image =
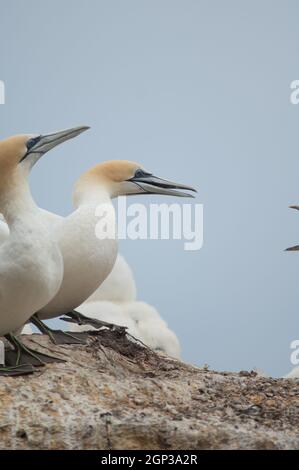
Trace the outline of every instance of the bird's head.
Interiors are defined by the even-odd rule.
[[[150,194],[166,195],[184,197],[195,197],[187,191],[196,192],[193,187],[178,183],[169,181],[155,176],[150,172],[144,169],[141,164],[125,160],[114,160],[112,161],[107,161],[97,165],[85,173],[79,180],[79,188],[83,183],[86,190],[91,185],[100,185],[105,188],[111,197],[115,197],[125,195]]]
[[[8,176],[13,171],[18,169],[25,174],[28,174],[30,170],[41,157],[50,150],[67,140],[75,137],[90,128],[86,126],[81,126],[79,127],[73,128],[49,134],[41,135],[18,135],[10,137],[0,142],[0,172],[1,178]]]

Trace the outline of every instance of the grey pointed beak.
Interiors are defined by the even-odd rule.
[[[78,127],[72,128],[53,133],[47,134],[41,136],[39,142],[31,149],[35,152],[37,151],[44,154],[58,145],[79,135],[90,128],[87,126],[80,126]]]
[[[197,192],[196,188],[179,183],[173,182],[157,177],[153,175],[147,175],[140,177],[134,177],[129,180],[137,185],[144,193],[151,194],[167,195],[171,196],[184,197],[190,197],[194,198],[195,196],[185,191]]]
[[[299,251],[299,245],[295,245],[297,246],[293,246],[285,249],[284,251]]]
[[[291,252],[295,251],[299,251],[299,245],[294,245],[296,246],[289,247],[284,250],[285,251]],[[287,206],[292,209],[299,210],[299,206],[297,205],[289,205],[291,206]]]
[[[28,150],[24,157],[23,157],[21,161],[26,160],[30,157],[30,162],[32,167],[39,159],[39,158],[50,150],[64,142],[73,138],[79,135],[86,130],[91,129],[87,126],[80,126],[48,134],[38,136],[33,138],[28,141],[27,146]]]

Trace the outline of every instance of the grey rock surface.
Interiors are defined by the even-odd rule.
[[[52,364],[42,368],[32,375],[14,378],[0,377],[0,449],[264,449],[299,449],[299,380],[275,379],[260,377],[254,372],[226,373],[197,368],[157,354],[119,334],[106,330],[93,333],[86,346],[54,346],[42,334],[23,337],[25,343],[48,354],[53,354],[65,359],[65,363]]]

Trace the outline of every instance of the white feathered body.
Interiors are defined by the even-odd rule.
[[[46,221],[52,226],[52,233],[59,245],[64,261],[64,274],[61,286],[56,296],[44,307],[39,312],[40,319],[47,319],[52,318],[72,310],[76,308],[89,297],[106,278],[111,271],[115,262],[117,254],[117,241],[114,239],[97,239],[95,232],[95,228],[99,218],[95,216],[95,211],[93,207],[86,206],[82,206],[65,218],[58,217],[55,224],[53,214],[42,211]]]
[[[88,302],[101,301],[124,302],[128,302],[136,300],[137,293],[135,280],[134,279],[132,270],[122,255],[118,254],[116,261],[111,272],[104,281],[87,300]]]
[[[49,234],[47,228],[35,217],[26,221],[22,220],[15,222],[13,229],[0,246],[0,336],[16,330],[22,326],[31,316],[35,312],[48,302],[57,292],[61,284],[63,272],[63,263],[61,253]]]

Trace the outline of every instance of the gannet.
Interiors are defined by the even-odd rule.
[[[87,127],[79,127],[46,135],[23,135],[11,137],[0,142],[0,210],[4,217],[9,229],[9,234],[0,246],[0,336],[4,336],[13,345],[14,349],[6,354],[5,367],[0,369],[0,374],[7,375],[34,370],[27,364],[38,365],[43,365],[47,362],[52,362],[56,359],[25,347],[13,333],[23,326],[32,315],[46,304],[57,293],[63,278],[63,259],[57,243],[51,236],[47,227],[41,219],[40,212],[31,195],[28,182],[28,175],[31,168],[39,159],[44,154],[59,144],[80,134]]]
[[[61,217],[43,210],[44,220],[48,222],[53,234],[58,242],[64,261],[64,274],[62,283],[58,292],[47,305],[38,311],[35,317],[41,320],[54,318],[63,314],[67,316],[62,319],[83,324],[88,324],[97,328],[104,326],[112,326],[102,321],[85,317],[75,309],[83,303],[105,280],[113,268],[117,255],[117,238],[98,239],[95,234],[95,228],[99,219],[96,213],[98,207],[103,204],[111,209],[112,224],[115,224],[112,199],[122,195],[157,194],[184,197],[193,197],[188,191],[197,191],[192,187],[158,178],[144,169],[140,164],[124,160],[114,160],[98,164],[83,174],[76,183],[73,196],[75,211],[65,218]]]
[[[56,344],[79,342],[78,338],[73,338],[58,331],[54,331],[47,327],[41,320],[54,318],[64,314],[63,320],[86,324],[99,328],[103,326],[116,327],[113,324],[87,317],[74,310],[79,306],[102,284],[113,268],[117,255],[117,239],[98,239],[95,234],[95,228],[99,218],[96,214],[97,209],[102,203],[111,208],[110,215],[113,219],[111,223],[115,224],[112,199],[122,195],[157,194],[184,197],[195,197],[185,191],[197,191],[192,187],[168,181],[157,177],[145,170],[137,163],[124,160],[114,160],[98,164],[90,169],[81,176],[75,185],[73,196],[75,211],[65,218],[40,208],[40,215],[48,226],[53,236],[58,242],[64,261],[64,275],[60,289],[50,302],[34,315],[31,320],[43,333],[47,333]]]

